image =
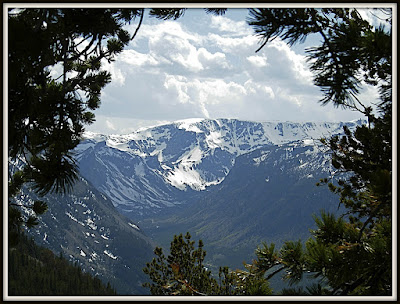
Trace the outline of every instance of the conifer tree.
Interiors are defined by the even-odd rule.
[[[84,126],[94,121],[94,115],[91,111],[99,107],[101,89],[111,80],[110,73],[101,69],[104,61],[112,61],[116,54],[120,53],[133,37],[122,26],[143,14],[143,9],[114,9],[60,8],[49,9],[41,8],[28,9],[11,9],[8,13],[8,111],[9,193],[9,199],[16,195],[24,183],[29,183],[38,194],[43,195],[49,192],[63,192],[69,190],[78,176],[77,165],[70,151],[78,145],[84,130]],[[32,214],[26,221],[18,207],[30,208],[36,215],[45,212],[47,207],[44,202],[38,201],[31,205],[21,206],[9,200],[9,230],[11,234],[10,240],[15,240],[20,227],[24,222],[29,228],[37,223],[36,216]]]
[[[84,131],[85,126],[94,122],[95,117],[92,111],[100,107],[100,92],[111,80],[110,73],[102,69],[103,62],[111,62],[136,35],[143,21],[145,9],[97,8],[28,8],[24,9],[8,9],[8,110],[9,208],[9,224],[10,240],[17,240],[21,225],[25,224],[30,228],[38,223],[36,216],[46,212],[47,206],[43,201],[22,205],[14,203],[13,198],[24,184],[29,184],[40,196],[51,192],[64,192],[70,190],[78,176],[77,164],[71,151],[77,146]],[[184,14],[185,9],[156,9],[149,9],[149,15],[161,19],[177,18]],[[130,33],[123,28],[126,23],[137,22],[137,27],[134,33]],[[22,217],[21,206],[29,209],[34,212],[27,218]],[[223,14],[225,9],[206,9],[207,13]]]
[[[181,233],[179,236],[174,236],[170,249],[170,253],[166,258],[161,247],[157,247],[154,252],[157,257],[153,258],[152,262],[148,263],[143,270],[151,279],[152,283],[144,283],[143,286],[149,288],[152,295],[206,295],[213,292],[217,282],[211,277],[211,273],[203,264],[206,253],[203,249],[203,244],[201,240],[198,243],[198,249],[194,247],[195,242],[191,240],[191,235],[188,233],[183,237]]]
[[[330,190],[339,195],[340,204],[346,208],[347,212],[339,217],[322,212],[320,217],[315,217],[317,228],[303,247],[300,243],[293,247],[294,243],[288,241],[279,252],[274,251],[274,245],[265,245],[257,250],[258,259],[252,264],[260,272],[265,273],[269,278],[284,270],[284,278],[293,283],[300,280],[305,272],[321,280],[321,285],[311,287],[305,292],[301,290],[284,291],[292,293],[343,295],[390,295],[392,291],[392,131],[392,41],[391,30],[381,25],[375,28],[362,18],[356,9],[253,9],[249,23],[263,39],[261,48],[277,36],[291,44],[304,40],[311,33],[319,33],[322,37],[322,45],[307,50],[311,69],[314,73],[314,83],[321,88],[324,96],[321,101],[323,105],[331,103],[338,107],[357,111],[365,115],[369,124],[357,127],[353,132],[344,126],[344,135],[321,140],[327,145],[332,156],[332,165],[337,170],[334,178],[323,178],[318,185],[328,184]],[[374,109],[358,98],[362,83],[379,87],[380,98]],[[387,17],[386,21],[391,25],[391,10],[383,10]]]
[[[175,235],[170,248],[170,253],[166,258],[161,247],[157,247],[154,252],[157,257],[147,264],[143,271],[148,275],[151,282],[144,283],[143,286],[149,288],[152,295],[184,295],[199,296],[222,295],[270,295],[272,292],[266,279],[255,273],[249,267],[250,275],[246,272],[239,271],[232,271],[227,267],[220,267],[219,272],[219,282],[215,279],[205,265],[204,260],[207,252],[203,250],[203,242],[199,240],[197,249],[194,248],[195,242],[191,240],[191,236],[188,231],[184,237],[180,233],[179,237]]]

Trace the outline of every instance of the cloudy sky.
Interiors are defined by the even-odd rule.
[[[251,27],[246,24],[248,13],[247,9],[232,8],[223,16],[214,16],[201,9],[192,8],[186,11],[183,17],[175,21],[163,21],[146,15],[137,36],[121,54],[116,57],[116,61],[104,67],[112,73],[112,82],[103,90],[101,107],[95,111],[96,121],[93,125],[86,127],[88,131],[110,134],[126,134],[139,128],[189,118],[233,118],[256,121],[344,121],[361,118],[360,114],[348,110],[344,111],[330,106],[321,106],[318,102],[322,97],[319,88],[312,84],[312,76],[306,63],[304,49],[308,46],[319,44],[319,36],[312,37],[303,44],[296,45],[291,48],[284,42],[278,39],[268,44],[259,52],[255,53],[260,44]],[[371,101],[378,95],[372,90],[366,89],[361,97]],[[135,21],[127,28],[132,34],[136,27]]]

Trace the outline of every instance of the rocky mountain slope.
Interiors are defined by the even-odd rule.
[[[48,211],[39,218],[39,225],[26,231],[29,235],[34,237],[36,243],[50,249],[57,255],[61,253],[66,258],[73,262],[77,262],[84,270],[102,279],[105,283],[110,282],[120,295],[146,294],[146,290],[140,284],[146,279],[142,270],[146,262],[150,261],[153,255],[154,244],[135,223],[118,213],[108,198],[93,187],[85,179],[81,178],[74,186],[72,193],[61,195],[49,194],[40,198],[26,186],[16,198],[16,203],[21,204],[39,199],[45,201],[48,205]],[[30,211],[25,209],[26,215]]]

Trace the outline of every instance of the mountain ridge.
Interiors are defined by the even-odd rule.
[[[318,123],[312,122],[299,123],[285,122],[253,122],[234,119],[189,119],[154,127],[142,129],[126,135],[102,135],[86,132],[86,138],[76,149],[82,175],[88,179],[98,190],[107,194],[119,211],[131,218],[142,218],[156,213],[163,212],[169,208],[187,204],[200,192],[221,184],[233,166],[237,157],[253,151],[259,148],[284,144],[294,141],[302,140],[307,143],[325,136],[330,136],[342,133],[344,124],[351,129],[365,122],[361,120],[349,122],[322,122]]]

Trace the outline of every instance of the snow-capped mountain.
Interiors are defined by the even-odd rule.
[[[179,206],[195,199],[201,191],[221,183],[232,169],[238,156],[246,154],[262,147],[278,145],[301,140],[315,140],[341,133],[345,124],[351,129],[364,122],[358,121],[343,123],[318,123],[266,122],[262,123],[236,120],[237,119],[188,119],[165,125],[139,130],[127,135],[112,135],[108,136],[90,133],[85,134],[86,139],[76,148],[82,176],[86,178],[100,191],[108,195],[119,211],[134,219],[167,210],[165,207]]]

